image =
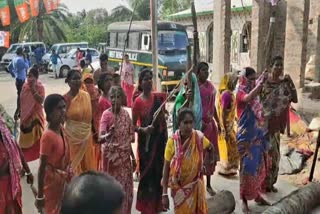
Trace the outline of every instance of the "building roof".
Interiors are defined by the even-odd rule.
[[[208,15],[213,14],[213,1],[215,0],[195,0],[195,7],[197,14],[197,16],[202,15]],[[252,6],[252,0],[231,0],[231,7],[232,12],[239,12],[247,10],[250,10],[251,12]],[[173,14],[169,15],[169,19],[183,18],[187,18],[192,16],[190,7],[189,9]]]

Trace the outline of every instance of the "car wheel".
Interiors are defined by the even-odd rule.
[[[60,68],[59,77],[60,78],[66,77],[68,72],[69,72],[70,69],[69,66],[65,66],[67,65],[63,66]]]

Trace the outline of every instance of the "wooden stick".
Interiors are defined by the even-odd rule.
[[[311,169],[309,177],[309,182],[312,182],[314,174],[315,166],[316,166],[317,158],[319,150],[320,144],[320,129],[318,132],[318,135],[316,147],[313,161],[311,168]]]

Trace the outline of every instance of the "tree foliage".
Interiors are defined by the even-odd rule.
[[[21,23],[18,19],[14,4],[14,1],[8,1],[11,17],[11,25],[4,30],[10,30],[11,34],[11,42],[34,41],[42,41],[51,44],[57,42],[66,41],[67,38],[65,33],[69,23],[69,18],[68,20],[69,13],[68,9],[64,4],[60,4],[60,6],[55,10],[48,14],[45,9],[43,1],[40,1],[39,10],[39,15],[36,17],[31,17],[27,22]]]
[[[95,46],[101,43],[106,41],[107,25],[112,21],[108,15],[107,9],[103,9],[95,9],[88,11],[83,10],[83,11],[76,13],[78,14],[73,14],[70,18],[70,27],[67,33],[67,41],[72,42],[87,41],[90,46]]]

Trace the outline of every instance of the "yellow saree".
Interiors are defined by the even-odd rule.
[[[227,73],[223,78],[220,84],[219,89],[217,96],[217,108],[220,124],[223,124],[222,128],[225,130],[219,134],[218,140],[220,159],[220,166],[219,173],[225,175],[232,175],[237,173],[239,162],[239,157],[236,139],[235,123],[236,117],[236,106],[235,97],[232,91],[232,85],[235,81],[231,73]]]
[[[71,166],[75,174],[78,175],[84,172],[91,170],[96,170],[96,159],[94,155],[93,145],[92,130],[92,112],[90,95],[87,92],[80,90],[77,96],[72,98],[67,95],[65,97],[67,104],[67,111],[66,115],[67,119],[65,125],[65,129],[66,137],[70,147],[70,152]]]
[[[203,150],[209,147],[210,143],[208,139],[206,139],[202,133],[198,131],[193,131],[192,137],[187,140],[183,145],[181,141],[179,130],[177,130],[175,134],[170,138],[168,140],[165,152],[165,160],[171,162],[169,185],[172,191],[172,195],[174,202],[174,212],[177,214],[195,214],[193,213],[204,214],[208,213],[206,200],[204,184],[202,176],[203,158]]]

